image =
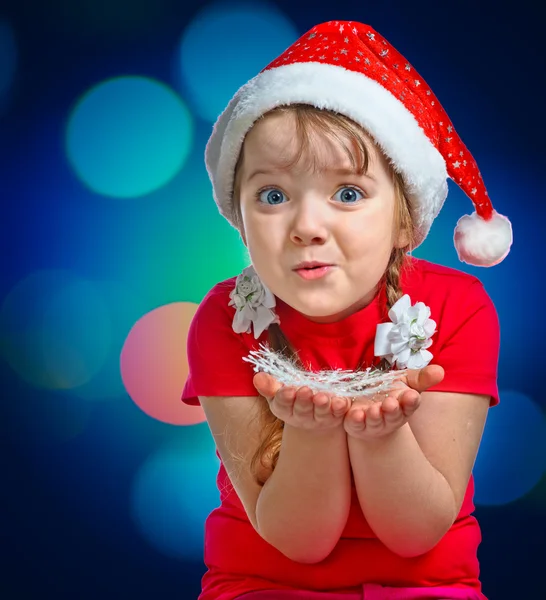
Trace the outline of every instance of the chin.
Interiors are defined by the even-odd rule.
[[[336,317],[334,316],[343,311],[343,307],[321,302],[312,303],[310,302],[303,302],[305,303],[298,302],[295,308],[301,313],[306,316],[314,319]]]

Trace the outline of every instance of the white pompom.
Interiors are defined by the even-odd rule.
[[[474,266],[492,266],[501,262],[509,252],[513,240],[511,222],[504,216],[494,211],[491,219],[486,221],[475,212],[471,215],[466,215],[460,218],[455,229],[454,238],[454,243],[461,261]]]

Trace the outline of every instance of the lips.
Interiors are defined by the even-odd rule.
[[[307,267],[302,267],[294,269],[294,271],[301,279],[309,281],[310,280],[317,280],[321,279],[330,273],[335,269],[335,265],[332,265],[324,263],[299,263],[302,264],[307,264]]]
[[[323,267],[334,266],[330,263],[328,263],[316,261],[304,261],[295,266],[293,270],[296,271],[303,269],[315,269]]]

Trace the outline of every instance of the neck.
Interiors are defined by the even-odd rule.
[[[339,312],[332,315],[322,316],[321,317],[304,315],[308,320],[318,323],[332,323],[343,320],[348,317],[369,305],[377,294],[379,287],[379,283],[367,294],[356,302]]]

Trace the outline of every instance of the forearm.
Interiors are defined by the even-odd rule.
[[[456,505],[453,491],[443,475],[434,468],[423,453],[408,423],[391,434],[371,441],[348,436],[348,443],[350,460],[360,505],[371,528],[385,545],[398,554],[406,556],[414,556],[428,552],[443,536],[456,519]]]
[[[351,494],[350,469],[346,434],[342,426],[325,431],[307,430],[285,425],[280,453],[275,470],[265,484],[259,496],[256,508],[256,517],[259,533],[267,541],[292,560],[309,563],[318,562],[330,554],[341,535],[348,516]]]

